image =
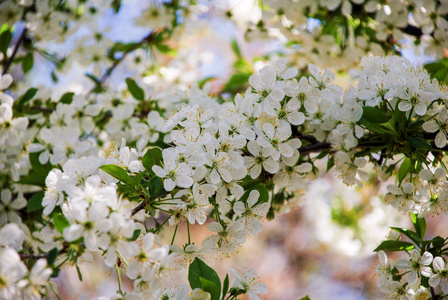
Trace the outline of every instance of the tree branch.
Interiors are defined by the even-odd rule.
[[[300,147],[298,150],[300,154],[304,154],[316,152],[320,152],[328,150],[333,151],[331,150],[332,146],[331,143],[325,143],[319,142],[317,143],[305,146]]]
[[[21,259],[21,260],[26,259],[36,259],[45,258],[49,255],[47,254],[29,254],[19,253],[19,255]]]
[[[21,43],[24,39],[27,31],[27,28],[25,27],[20,36],[13,50],[13,52],[9,58],[6,62],[4,66],[4,68],[2,74],[3,75],[7,73],[18,51],[18,49]]]
[[[120,58],[114,61],[114,62],[106,71],[100,79],[101,84],[102,84],[110,77],[112,73],[116,68],[125,58],[128,54],[136,50],[142,46],[144,44],[152,42],[156,35],[163,31],[166,28],[160,28],[155,30],[154,30],[140,41],[131,46],[130,48],[126,50]],[[95,91],[96,86],[91,90],[90,90],[88,94],[92,93],[94,89]]]
[[[137,206],[132,210],[131,217],[135,215],[140,211],[144,209],[145,209],[145,208],[147,204],[146,198],[145,200],[144,200]]]
[[[411,35],[417,38],[418,39],[420,39],[423,34],[423,32],[421,28],[411,25],[408,24],[406,27],[397,27],[399,30],[406,34]],[[432,36],[432,33],[431,34]]]

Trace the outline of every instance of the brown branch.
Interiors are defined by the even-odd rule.
[[[145,209],[146,205],[147,205],[147,201],[145,200],[143,200],[139,205],[132,210],[131,217],[132,217],[138,213],[140,211],[144,209]]]
[[[411,25],[408,24],[406,27],[397,27],[398,29],[404,33],[415,37],[418,39],[420,39],[423,34],[423,32],[421,28]],[[430,34],[433,35],[433,33]]]
[[[54,111],[53,109],[44,107],[33,106],[29,108],[32,110],[48,113],[52,113]]]
[[[26,259],[36,259],[45,258],[49,255],[47,254],[27,254],[19,253],[19,255],[21,259],[21,260]]]
[[[316,152],[320,152],[327,151],[327,150],[331,151],[332,145],[331,143],[325,143],[319,142],[317,143],[301,147],[298,150],[300,154],[304,154]]]
[[[7,73],[18,51],[18,49],[21,43],[24,39],[27,31],[27,28],[25,27],[20,36],[15,46],[11,55],[4,65],[4,68],[2,74],[3,75]]]
[[[130,48],[126,50],[120,58],[114,61],[114,62],[106,71],[100,79],[99,81],[101,85],[110,77],[112,73],[125,58],[128,54],[136,50],[146,43],[151,43],[158,34],[164,30],[166,29],[164,28],[160,28],[156,30],[154,30],[140,41],[131,46]],[[94,88],[89,91],[87,95],[91,94],[97,87],[98,86],[97,84]]]

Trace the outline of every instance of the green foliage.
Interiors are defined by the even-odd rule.
[[[53,166],[49,163],[44,164],[46,165],[42,165],[39,161],[39,157],[40,153],[29,153],[29,157],[32,168],[32,170],[28,175],[21,178],[18,182],[18,183],[30,185],[36,185],[41,187],[45,187],[45,180],[48,174],[53,168]]]
[[[118,166],[111,164],[107,165],[104,165],[99,168],[113,177],[125,184],[133,187],[137,185],[138,183],[136,177],[130,177],[126,170]]]
[[[34,62],[34,57],[33,52],[28,52],[22,59],[22,64],[21,64],[23,72],[26,73],[27,73],[33,68]]]
[[[126,82],[128,89],[129,90],[131,94],[136,100],[143,101],[145,100],[145,94],[142,88],[136,83],[134,79],[130,78],[126,78]]]
[[[415,248],[415,245],[409,242],[403,241],[386,240],[381,243],[374,251],[377,252],[381,250],[386,251],[409,251]]]
[[[34,193],[32,197],[28,200],[27,205],[27,213],[28,213],[39,210],[43,208],[42,204],[43,196],[44,198],[44,193],[43,191],[39,191],[39,192]]]
[[[55,261],[59,252],[58,248],[54,247],[56,248],[51,249],[48,253],[47,257],[47,261],[48,265],[52,265]]]
[[[161,165],[163,160],[162,151],[158,148],[150,148],[152,149],[148,149],[142,159],[142,163],[145,168],[150,174],[155,175],[155,174],[151,168],[155,165]]]
[[[424,238],[426,231],[426,222],[424,218],[418,218],[417,215],[416,215],[412,213],[411,216],[412,222],[417,233],[421,239],[425,239]]]
[[[227,273],[223,283],[222,293],[222,297],[221,300],[224,300],[225,299],[225,295],[226,295],[229,289],[229,277]]]
[[[15,101],[14,105],[14,109],[18,108],[19,109],[23,107],[26,103],[33,99],[37,92],[39,90],[35,88],[30,88],[20,97],[19,97],[18,101]]]
[[[52,215],[53,222],[58,232],[63,233],[64,229],[70,226],[70,224],[68,220],[60,213],[56,212],[55,211]]]
[[[410,173],[414,167],[413,168],[413,163],[409,158],[405,158],[401,164],[398,173],[398,180],[400,184],[409,172]]]
[[[219,300],[221,293],[221,283],[218,274],[211,268],[201,260],[199,258],[195,258],[195,259],[190,265],[188,274],[188,278],[190,285],[191,289],[199,288],[206,292],[210,293],[212,300]]]
[[[269,201],[269,192],[265,185],[257,184],[259,185],[250,186],[252,187],[247,188],[243,195],[240,199],[239,201],[246,202],[251,192],[251,191],[255,190],[259,191],[260,195],[258,200],[257,203],[258,204]]]
[[[162,187],[162,181],[159,177],[155,176],[149,180],[148,185],[149,192],[152,199],[155,199],[165,194],[166,194],[166,190]]]
[[[141,229],[138,229],[134,230],[132,237],[128,238],[127,241],[130,242],[134,241],[139,237],[141,233]]]
[[[428,72],[431,76],[432,78],[436,78],[439,82],[444,82],[446,85],[448,82],[448,60],[446,57],[435,62],[430,63],[425,65],[424,67]]]
[[[71,104],[73,100],[74,94],[73,92],[69,92],[64,94],[63,94],[59,101],[61,103],[67,104]]]
[[[419,245],[417,244],[421,243],[423,238],[421,237],[416,233],[412,231],[411,230],[394,227],[392,227],[390,228],[405,235],[406,236],[416,244]]]
[[[12,38],[12,34],[10,30],[8,29],[7,29],[0,34],[0,52],[4,54],[6,57],[6,52],[8,48]]]
[[[389,121],[389,118],[379,109],[375,107],[370,107],[367,106],[363,107],[363,113],[362,117],[364,120],[369,122],[373,124],[378,124],[385,123]]]
[[[236,41],[237,40],[233,40],[231,44],[232,49],[235,54],[237,59],[233,65],[234,70],[233,74],[223,88],[221,92],[226,92],[235,93],[244,89],[249,78],[253,73],[253,69],[247,61],[243,57],[240,49]]]

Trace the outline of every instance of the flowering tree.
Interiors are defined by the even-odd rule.
[[[446,160],[448,125],[448,63],[445,57],[448,46],[448,1],[355,0],[313,1],[146,1],[85,1],[13,0],[0,2],[0,125],[1,202],[0,207],[0,297],[5,299],[40,298],[58,292],[49,279],[57,276],[64,265],[75,266],[82,281],[79,263],[92,262],[94,253],[117,272],[119,287],[112,299],[235,299],[245,294],[252,300],[269,292],[252,268],[232,269],[224,279],[205,262],[211,257],[226,258],[238,251],[248,237],[261,234],[264,219],[270,220],[300,204],[311,182],[330,169],[348,186],[360,185],[374,178],[388,183],[384,202],[412,220],[414,229],[394,227],[386,240],[376,246],[379,258],[377,269],[379,289],[392,299],[441,299],[448,296],[447,237],[426,238],[425,216],[448,211],[448,186]],[[230,24],[239,38],[259,45],[277,45],[262,58],[249,63],[236,39],[231,44],[236,60],[224,82],[212,76],[201,76],[190,69],[204,61],[195,48],[185,48],[183,41],[194,35],[208,17]],[[122,23],[107,29],[107,19],[126,15],[141,38],[114,39],[108,32]],[[439,59],[422,67],[400,56],[413,43],[418,50]],[[188,285],[169,286],[167,275],[188,268]],[[209,235],[200,243],[193,243],[189,228],[208,224]],[[329,67],[352,76],[347,88],[335,83],[336,75]],[[187,244],[176,242],[179,228],[186,226]],[[406,254],[395,262],[387,256],[386,251],[402,251]],[[122,288],[122,275],[133,281],[133,290]],[[162,232],[173,233],[166,243],[161,237]]]

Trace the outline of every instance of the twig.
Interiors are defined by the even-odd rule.
[[[47,254],[27,254],[19,253],[19,255],[22,260],[25,259],[36,259],[45,258],[49,255]]]
[[[146,43],[150,43],[155,37],[158,34],[164,30],[164,28],[160,28],[158,29],[153,31],[142,39],[142,40],[136,43],[126,50],[120,58],[114,61],[114,63],[110,66],[99,80],[102,85],[110,76],[115,69],[124,59],[128,54],[139,48],[144,44]],[[96,86],[88,92],[88,95],[92,93],[95,89],[98,86]]]
[[[145,200],[143,200],[139,205],[132,210],[131,216],[133,216],[139,212],[140,211],[144,209],[147,204],[147,201]]]
[[[4,68],[2,74],[3,75],[7,73],[18,51],[18,49],[21,43],[25,37],[27,30],[27,28],[25,27],[20,36],[13,50],[13,52],[9,58],[6,62],[4,66]]]
[[[300,154],[305,154],[315,152],[321,152],[326,150],[330,150],[332,148],[332,144],[330,143],[326,143],[318,142],[318,143],[305,146],[299,148],[298,150]]]

